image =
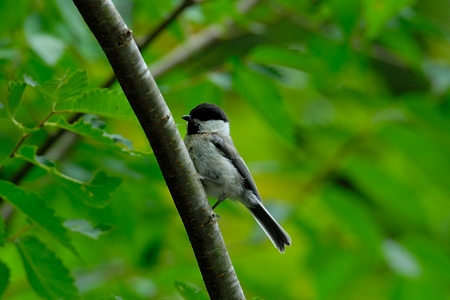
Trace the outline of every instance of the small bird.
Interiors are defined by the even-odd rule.
[[[280,226],[263,205],[259,192],[248,168],[236,149],[230,135],[229,119],[223,110],[215,104],[203,103],[191,110],[189,114],[182,117],[187,123],[187,133],[184,141],[207,195],[218,199],[213,206],[213,210],[222,202],[228,198],[232,200],[237,200],[247,208],[278,250],[283,253],[286,245],[291,246],[291,239],[287,232]]]

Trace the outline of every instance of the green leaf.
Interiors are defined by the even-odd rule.
[[[189,300],[205,300],[209,299],[209,298],[205,291],[202,290],[184,282],[176,281],[175,284],[176,289],[177,289],[183,298]]]
[[[323,62],[319,59],[308,54],[303,53],[299,51],[292,50],[285,47],[269,46],[264,46],[257,47],[251,52],[250,57],[254,62],[265,64],[271,64],[278,65],[309,72],[313,72],[318,69],[322,69]]]
[[[366,34],[368,38],[374,38],[383,33],[383,30],[387,21],[397,15],[400,10],[407,6],[411,4],[415,0],[400,0],[396,1],[388,0],[365,0],[365,6],[364,19],[366,23]]]
[[[23,93],[25,89],[26,85],[24,82],[9,82],[8,89],[8,96],[5,103],[0,102],[0,120],[3,124],[0,126],[7,128],[10,126],[15,127],[23,131],[27,130],[23,126],[14,119],[16,112],[17,108],[22,100]],[[7,157],[0,157],[0,163],[3,164]]]
[[[340,222],[346,226],[359,240],[364,245],[366,250],[376,255],[380,254],[381,235],[373,218],[369,212],[361,203],[362,203],[361,199],[358,199],[356,195],[341,189],[331,187],[326,189],[323,198],[324,202],[335,214],[339,218]]]
[[[9,115],[6,107],[1,101],[0,103],[0,119],[9,119]]]
[[[433,139],[419,133],[419,130],[405,126],[399,126],[391,125],[391,126],[380,129],[380,136],[387,145],[392,145],[394,149],[399,149],[404,156],[409,158],[414,165],[417,164],[428,178],[441,185],[447,187],[449,186],[447,176],[450,164],[449,148],[444,146],[445,142],[445,139]],[[443,123],[434,125],[436,129],[433,133],[442,130],[446,137],[449,135],[448,124],[441,124]]]
[[[394,177],[389,174],[377,164],[375,164],[361,158],[353,157],[346,167],[344,171],[360,189],[379,205],[384,210],[385,214],[391,218],[392,222],[397,222],[397,226],[401,227],[420,226],[426,223],[426,217],[423,213],[424,207],[417,195],[402,182],[397,181]],[[407,202],[401,201],[398,199],[407,199]]]
[[[40,86],[37,87],[37,90],[53,103],[63,101],[68,101],[71,99],[79,97],[83,94],[88,86],[88,80],[86,71],[79,70],[71,74],[66,73],[63,77],[59,78],[54,78]]]
[[[5,244],[6,238],[5,227],[4,220],[2,216],[2,214],[0,214],[0,246],[3,246]]]
[[[73,132],[85,137],[90,138],[112,149],[117,151],[124,152],[131,155],[148,155],[149,153],[142,152],[133,150],[131,146],[131,142],[120,135],[116,134],[108,134],[103,130],[99,128],[94,126],[93,124],[82,119],[72,124],[70,124],[62,117],[55,122],[49,122],[45,123],[46,126],[50,126],[62,128],[69,131]],[[122,147],[121,145],[126,146]]]
[[[351,282],[353,282],[359,277],[360,271],[366,264],[363,255],[356,255],[350,251],[342,251],[336,248],[330,248],[320,261],[314,268],[316,272],[316,282],[318,294],[317,299],[331,299],[341,291]]]
[[[448,255],[448,251],[446,247],[442,247],[440,240],[434,240],[428,235],[416,235],[414,236],[410,236],[404,241],[405,247],[413,253],[414,257],[416,257],[427,274],[431,275],[434,281],[442,282],[444,286],[447,286],[450,279],[450,274],[448,271],[450,268],[450,258]]]
[[[10,272],[8,267],[1,261],[0,262],[0,298],[1,298],[9,283],[10,276]]]
[[[28,40],[32,48],[39,56],[43,61],[49,65],[53,66],[59,59],[63,52],[65,48],[65,44],[59,39],[51,35],[47,34],[33,34],[28,37]],[[45,47],[42,46],[45,45]]]
[[[25,36],[32,50],[47,64],[51,66],[55,65],[62,55],[66,46],[64,42],[56,37],[45,32],[41,31],[42,25],[37,14],[31,14],[26,20],[24,28]]]
[[[64,222],[64,226],[68,228],[70,230],[74,232],[77,232],[82,234],[93,239],[98,239],[99,236],[109,231],[114,227],[110,225],[108,225],[102,224],[97,226],[93,226],[90,221],[79,219],[75,219],[73,220],[67,220]]]
[[[245,100],[255,107],[275,130],[279,134],[285,139],[293,144],[294,138],[294,125],[284,107],[283,100],[274,82],[260,74],[250,70],[243,66],[237,66],[235,70],[234,83],[235,87]]]
[[[137,123],[137,119],[127,100],[122,92],[104,89],[94,89],[85,93],[80,97],[57,103],[55,111],[74,112],[89,113],[111,118]]]
[[[118,186],[121,182],[120,178],[107,176],[103,170],[95,173],[89,182],[85,183],[70,177],[61,173],[51,164],[44,164],[42,158],[36,155],[37,147],[28,145],[24,145],[17,151],[16,156],[25,160],[45,170],[63,183],[72,193],[80,198],[85,205],[101,208],[105,206],[109,203],[110,195]]]
[[[16,244],[22,258],[29,282],[33,288],[39,295],[45,299],[63,299],[67,300],[74,299],[78,299],[78,292],[73,279],[68,269],[63,264],[60,259],[43,244],[40,241],[33,237],[25,237],[18,240]]]
[[[87,183],[82,183],[72,180],[66,180],[62,177],[60,177],[69,189],[82,200],[84,204],[93,207],[102,208],[108,205],[111,193],[114,192],[121,182],[121,179],[116,177],[110,177],[103,171],[97,171],[93,176],[91,180]]]
[[[406,30],[403,28],[398,28],[394,29],[386,30],[380,38],[382,43],[382,44],[386,45],[388,49],[390,49],[393,54],[399,57],[410,65],[415,66],[419,68],[423,67],[423,59],[421,50],[421,46],[418,44],[416,39],[412,36],[410,31]]]
[[[359,17],[359,13],[361,10],[361,6],[360,2],[356,2],[352,0],[331,0],[329,3],[332,9],[333,13],[337,16],[337,20],[339,24],[348,37],[358,27],[354,25],[357,23]]]
[[[7,181],[0,180],[0,196],[9,202],[25,214],[32,222],[36,224],[50,235],[75,254],[78,255],[76,250],[67,234],[67,230],[63,225],[61,219],[55,216],[55,212],[52,208],[48,207],[44,200],[36,195],[31,193],[27,193],[26,191],[12,183]]]
[[[15,115],[17,108],[20,103],[22,99],[23,93],[25,89],[26,85],[24,82],[9,82],[8,88],[9,88],[8,98],[7,101],[6,106],[9,116],[13,119]]]

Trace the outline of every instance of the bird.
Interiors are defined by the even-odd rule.
[[[261,197],[254,180],[246,164],[235,147],[230,134],[230,123],[226,114],[219,106],[209,103],[201,103],[191,110],[189,114],[181,117],[187,122],[187,131],[184,141],[192,161],[205,191],[208,196],[218,200],[212,207],[212,210],[216,209],[218,205],[227,199],[238,201],[246,207],[280,253],[284,253],[286,246],[291,246],[292,241],[289,235],[270,214],[263,204]]]

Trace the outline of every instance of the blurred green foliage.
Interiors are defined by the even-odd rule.
[[[142,52],[184,136],[185,126],[180,117],[201,102],[213,102],[222,106],[229,116],[234,142],[253,174],[266,205],[292,237],[293,245],[281,256],[242,206],[229,202],[219,207],[220,225],[235,268],[248,299],[450,299],[450,30],[450,5],[447,1],[403,0],[337,0],[315,1],[281,0],[242,1],[206,0],[187,9]],[[6,299],[77,299],[204,299],[203,284],[185,232],[148,144],[117,84],[110,90],[100,89],[112,74],[108,62],[71,1],[53,0],[49,1],[0,1],[0,166],[0,194],[3,200],[0,224],[0,294]],[[181,1],[116,0],[116,4],[137,40],[149,34]],[[174,50],[194,37],[203,37],[214,27],[222,34],[196,53]],[[78,138],[73,144],[65,134],[44,156],[35,154],[60,127],[76,134]],[[88,113],[79,122],[69,124],[70,116],[77,112]],[[18,176],[27,161],[34,165],[22,179]],[[189,60],[178,62],[175,57],[188,53]],[[245,14],[241,12],[242,6],[256,2]],[[16,208],[9,214],[10,204]]]

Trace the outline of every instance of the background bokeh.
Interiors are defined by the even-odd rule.
[[[181,117],[201,102],[212,102],[220,105],[229,115],[234,143],[250,168],[266,206],[292,237],[292,246],[281,256],[242,205],[226,202],[218,207],[219,224],[236,271],[248,299],[450,299],[450,17],[450,2],[434,0],[328,0],[320,1],[276,0],[246,1],[204,0],[188,8],[142,52],[183,135],[186,127]],[[73,144],[62,139],[46,155],[62,174],[85,181],[99,169],[122,180],[103,209],[84,206],[51,175],[34,166],[18,184],[23,188],[38,195],[64,219],[87,220],[103,232],[96,240],[75,232],[70,233],[79,258],[36,227],[24,233],[34,235],[53,252],[71,272],[83,299],[181,299],[177,284],[205,289],[186,234],[153,156],[122,153],[88,138],[80,138]],[[71,1],[51,0],[47,1],[0,1],[0,109],[6,105],[9,81],[45,82],[81,70],[86,70],[90,88],[102,87],[113,74],[106,58]],[[138,41],[147,35],[170,14],[181,1],[116,0],[116,5]],[[4,294],[5,299],[39,299],[28,282],[22,260],[12,239],[0,248],[0,259],[11,272]],[[20,131],[0,119],[0,157],[5,166],[0,175],[1,180],[12,180],[24,163],[20,158],[5,159],[20,139]],[[147,153],[152,152],[138,123],[118,119],[90,117],[95,122],[104,122],[102,129],[131,141],[134,149]],[[38,124],[44,115],[41,94],[27,86],[15,118],[29,128]],[[18,211],[4,218],[6,237],[19,233],[30,221]],[[45,126],[27,138],[26,144],[40,146],[55,132]],[[121,90],[116,83],[111,88]]]

